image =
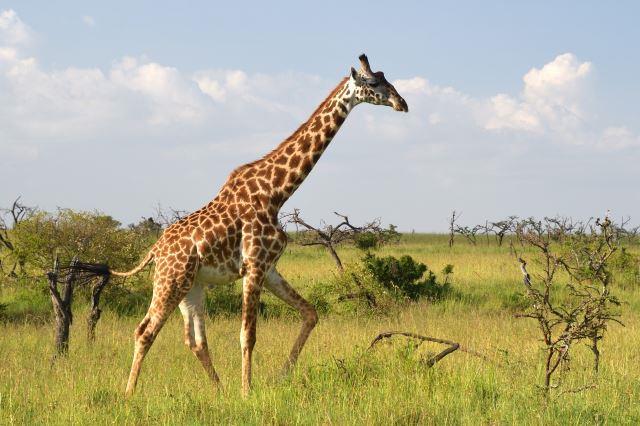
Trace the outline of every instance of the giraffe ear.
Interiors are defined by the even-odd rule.
[[[351,67],[350,74],[350,79],[354,81],[356,85],[360,85],[362,81],[362,79],[361,77],[355,69],[356,68]]]

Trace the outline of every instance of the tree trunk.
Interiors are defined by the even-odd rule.
[[[598,336],[596,335],[592,337],[591,349],[594,355],[594,372],[598,374],[599,368],[599,364],[600,354],[598,346]]]
[[[340,259],[336,251],[332,245],[333,244],[327,243],[329,244],[325,244],[325,246],[329,251],[336,264],[336,265],[340,271],[344,271],[344,268]]]
[[[87,319],[87,338],[91,344],[95,339],[95,328],[100,317],[102,312],[99,306],[100,297],[102,291],[107,284],[109,280],[109,275],[104,275],[99,282],[94,285],[92,291],[92,299],[91,310],[89,315]]]
[[[56,257],[53,270],[48,274],[49,286],[55,317],[56,324],[55,331],[55,346],[57,355],[64,355],[68,352],[69,342],[69,329],[73,319],[71,309],[73,290],[74,271],[73,267],[78,262],[76,257],[71,263],[72,268],[64,283],[62,290],[62,296],[59,292],[57,287],[59,274],[59,259]]]

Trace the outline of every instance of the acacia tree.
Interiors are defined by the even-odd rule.
[[[477,234],[483,230],[488,236],[488,231],[489,229],[488,224],[482,225],[476,225],[472,227],[459,225],[457,222],[460,219],[461,213],[453,210],[449,220],[449,247],[452,247],[454,243],[454,238],[456,234],[464,236],[468,241],[474,245],[478,244],[477,243]]]
[[[9,208],[0,208],[0,272],[4,273],[4,264],[8,259],[12,265],[9,272],[5,272],[11,276],[17,276],[16,271],[24,272],[24,261],[11,255],[15,252],[15,245],[13,239],[12,230],[16,228],[22,221],[30,219],[37,211],[37,208],[24,205],[20,201],[21,197],[17,197]],[[4,251],[8,253],[5,254],[1,253]]]
[[[518,258],[529,305],[527,311],[519,316],[535,319],[545,345],[545,368],[544,389],[546,393],[558,384],[552,384],[553,375],[563,366],[568,367],[570,350],[577,342],[586,340],[594,356],[594,371],[598,371],[600,356],[599,345],[610,322],[622,323],[616,318],[620,315],[613,309],[620,303],[610,290],[611,276],[609,269],[609,261],[620,245],[610,218],[583,223],[561,218],[547,218],[539,222],[531,218],[514,222],[515,235],[522,247],[535,248],[533,256],[539,270],[531,276],[527,268],[528,264],[523,254]],[[564,287],[559,287],[557,283],[567,278]],[[560,294],[564,288],[567,294]]]
[[[487,233],[493,233],[498,244],[498,246],[502,246],[504,238],[507,235],[514,229],[514,223],[518,220],[517,216],[510,216],[506,219],[495,222],[488,222],[487,227]]]
[[[141,252],[146,248],[154,237],[138,233],[122,227],[120,223],[110,216],[95,212],[77,212],[70,209],[59,209],[55,212],[36,211],[29,219],[21,221],[12,231],[14,246],[13,255],[22,262],[29,265],[34,272],[40,274],[49,269],[57,255],[66,262],[77,255],[84,262],[107,262],[115,267],[129,267],[137,261]]]

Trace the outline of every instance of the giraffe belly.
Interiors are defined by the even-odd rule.
[[[238,271],[232,271],[223,265],[219,266],[211,266],[201,265],[196,276],[196,281],[203,285],[213,285],[228,284],[240,278]]]

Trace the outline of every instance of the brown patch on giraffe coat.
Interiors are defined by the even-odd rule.
[[[301,159],[300,155],[296,154],[295,154],[291,156],[289,160],[289,167],[293,168],[297,168],[299,165],[301,161]]]
[[[277,187],[281,187],[284,184],[287,173],[287,169],[280,167],[276,167],[274,170],[273,186],[277,188]]]
[[[249,201],[249,194],[246,187],[244,186],[243,186],[239,188],[237,193],[236,194],[236,199],[240,201],[245,202]]]
[[[271,187],[268,181],[259,178],[258,180],[258,184],[261,190],[268,193],[271,188]]]
[[[313,121],[313,123],[309,129],[309,130],[313,132],[317,132],[322,126],[322,121],[321,116],[317,116]]]
[[[251,179],[247,181],[246,184],[250,193],[256,193],[259,189],[258,182],[257,184],[257,179]]]
[[[302,163],[301,169],[304,176],[305,175],[306,177],[311,170],[313,166],[313,165],[312,161],[308,158],[305,158]]]
[[[299,142],[299,147],[301,152],[308,152],[310,148],[311,144],[311,138],[309,134],[305,134]]]
[[[283,165],[288,163],[288,157],[285,155],[281,155],[275,158],[275,164]]]
[[[292,144],[290,143],[286,146],[285,151],[286,155],[290,155],[294,153],[295,151],[295,146]]]
[[[328,125],[324,127],[323,131],[326,137],[331,138],[335,135],[335,128],[331,126]]]

